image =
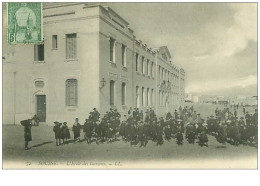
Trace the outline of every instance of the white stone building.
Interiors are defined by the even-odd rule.
[[[89,113],[95,106],[103,114],[111,108],[116,108],[122,113],[127,112],[130,107],[138,107],[142,110],[151,107],[156,110],[157,114],[161,115],[169,111],[173,112],[184,101],[185,89],[185,71],[181,68],[176,66],[167,47],[150,48],[135,38],[134,31],[129,27],[129,23],[110,8],[99,5],[87,5],[82,2],[62,5],[52,6],[44,6],[43,11],[44,43],[40,45],[21,45],[9,46],[4,39],[3,44],[3,124],[13,124],[37,114],[42,123],[51,123],[55,121],[66,121],[71,125],[77,116],[82,124]],[[6,26],[2,34],[6,34]]]

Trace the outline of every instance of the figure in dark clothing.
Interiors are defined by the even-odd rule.
[[[63,140],[63,144],[67,144],[67,140],[70,139],[70,134],[69,129],[67,125],[67,122],[64,122],[62,127],[61,128],[61,139]]]
[[[76,143],[77,139],[80,143],[80,134],[81,126],[78,121],[78,118],[76,118],[75,120],[75,124],[74,122],[72,129],[74,134],[74,143]]]
[[[199,144],[202,148],[202,146],[207,146],[208,148],[208,138],[205,131],[203,130],[199,135],[198,139],[199,137]]]
[[[137,130],[138,140],[140,143],[140,147],[143,147],[141,146],[145,147],[147,143],[146,142],[145,134],[144,125],[140,125],[142,126],[139,126]]]
[[[23,127],[24,125],[24,132],[25,146],[25,150],[31,149],[27,147],[29,146],[28,145],[31,140],[32,142],[31,128],[32,126],[31,121],[29,118],[28,120],[24,120],[20,122]]]
[[[85,138],[88,144],[91,143],[91,138],[93,134],[93,129],[92,122],[88,120],[87,119],[84,125],[85,137]]]
[[[56,121],[54,122],[55,126],[53,127],[53,131],[55,134],[56,146],[59,146],[60,144],[61,134],[61,130],[59,122]]]
[[[156,145],[162,145],[164,141],[163,140],[163,128],[161,124],[159,122],[156,127],[156,141],[157,141]]]
[[[196,126],[193,124],[188,124],[186,128],[186,137],[189,143],[190,144],[194,144],[196,136]]]
[[[182,145],[183,143],[183,135],[180,125],[177,130],[176,137],[176,142],[178,145]]]
[[[234,111],[234,116],[237,117],[237,110]]]

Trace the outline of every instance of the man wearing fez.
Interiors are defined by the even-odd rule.
[[[24,125],[24,132],[25,146],[25,150],[31,149],[29,148],[28,147],[29,141],[32,141],[31,129],[32,125],[31,123],[31,119],[27,119],[29,120],[24,120],[20,122],[23,127]]]

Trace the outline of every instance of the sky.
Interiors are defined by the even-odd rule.
[[[185,92],[197,95],[228,95],[252,96],[257,95],[257,3],[102,3],[109,6],[130,24],[130,28],[134,29],[134,34],[138,40],[141,40],[150,47],[167,46],[173,58],[173,63],[185,70],[186,74],[186,83]]]
[[[151,47],[155,47],[167,45],[173,57],[173,61],[184,69],[186,73],[186,93],[210,95],[235,95],[252,96],[257,95],[257,3],[106,3],[129,23],[135,34],[137,39],[142,41]]]

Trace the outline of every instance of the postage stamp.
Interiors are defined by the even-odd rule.
[[[42,13],[42,3],[38,2],[32,2],[28,3],[22,2],[15,2],[13,3],[7,3],[8,31],[8,43],[11,44],[35,44],[42,43],[43,41],[43,34]]]

